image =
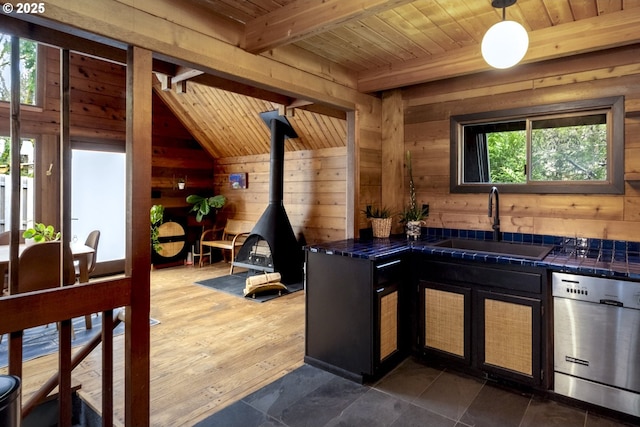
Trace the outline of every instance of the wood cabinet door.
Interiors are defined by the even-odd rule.
[[[420,281],[420,333],[419,341],[424,351],[436,351],[441,356],[449,356],[463,360],[468,364],[471,360],[470,348],[471,338],[471,325],[470,321],[471,305],[471,290],[467,288],[425,281]]]
[[[541,365],[540,339],[541,317],[541,303],[539,299],[495,293],[486,291],[478,291],[477,307],[478,343],[478,362],[481,369],[532,384],[539,384],[542,378]]]

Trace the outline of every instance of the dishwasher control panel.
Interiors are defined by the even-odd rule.
[[[640,283],[631,281],[609,278],[604,278],[554,272],[552,275],[552,293],[554,297],[558,297],[604,304],[621,307],[636,309],[640,309]]]

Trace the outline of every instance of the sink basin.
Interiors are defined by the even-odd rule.
[[[433,246],[446,248],[457,249],[470,252],[483,253],[501,256],[506,256],[513,257],[536,260],[542,260],[553,248],[553,246],[544,246],[523,244],[504,242],[457,239],[449,239],[433,244]]]

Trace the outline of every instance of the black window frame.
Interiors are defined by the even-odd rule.
[[[501,192],[544,194],[548,193],[559,194],[624,194],[624,96],[619,96],[559,103],[452,116],[450,118],[450,193],[481,193],[488,192],[492,186],[498,186]],[[463,131],[464,125],[473,124],[479,125],[496,123],[508,121],[527,120],[552,114],[558,114],[582,112],[587,113],[596,112],[610,109],[611,123],[607,125],[610,136],[607,164],[608,170],[606,181],[574,181],[568,182],[546,181],[506,184],[486,182],[472,183],[463,183]],[[530,150],[529,141],[526,150]]]

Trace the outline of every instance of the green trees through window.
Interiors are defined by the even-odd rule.
[[[36,84],[37,80],[36,76],[37,64],[37,43],[28,40],[20,39],[20,95],[21,103],[32,105],[36,105]],[[0,34],[0,100],[5,101],[9,101],[11,92],[11,75],[10,71],[11,63],[11,36],[6,34]]]
[[[607,138],[606,115],[602,114],[596,116],[576,117],[560,120],[545,124],[546,121],[531,121],[531,174],[529,178],[532,181],[602,181],[607,179]],[[488,132],[486,137],[489,160],[489,177],[491,183],[525,183],[527,179],[527,131]],[[595,117],[600,123],[592,123]],[[583,124],[575,124],[586,121],[589,123]]]
[[[606,115],[602,114],[595,116],[577,117],[587,123],[573,124],[576,120],[565,120],[564,126],[535,128],[535,121],[531,139],[531,180],[536,181],[605,181],[607,177],[607,161],[608,153]],[[598,123],[590,123],[594,117],[598,119]]]
[[[451,117],[451,192],[485,192],[492,186],[501,184],[500,191],[531,193],[609,193],[620,194],[624,189],[624,101],[622,97],[589,100]]]
[[[487,146],[489,157],[489,173],[490,181],[496,183],[522,183],[526,182],[526,131],[505,131],[503,132],[493,132],[487,134]]]

